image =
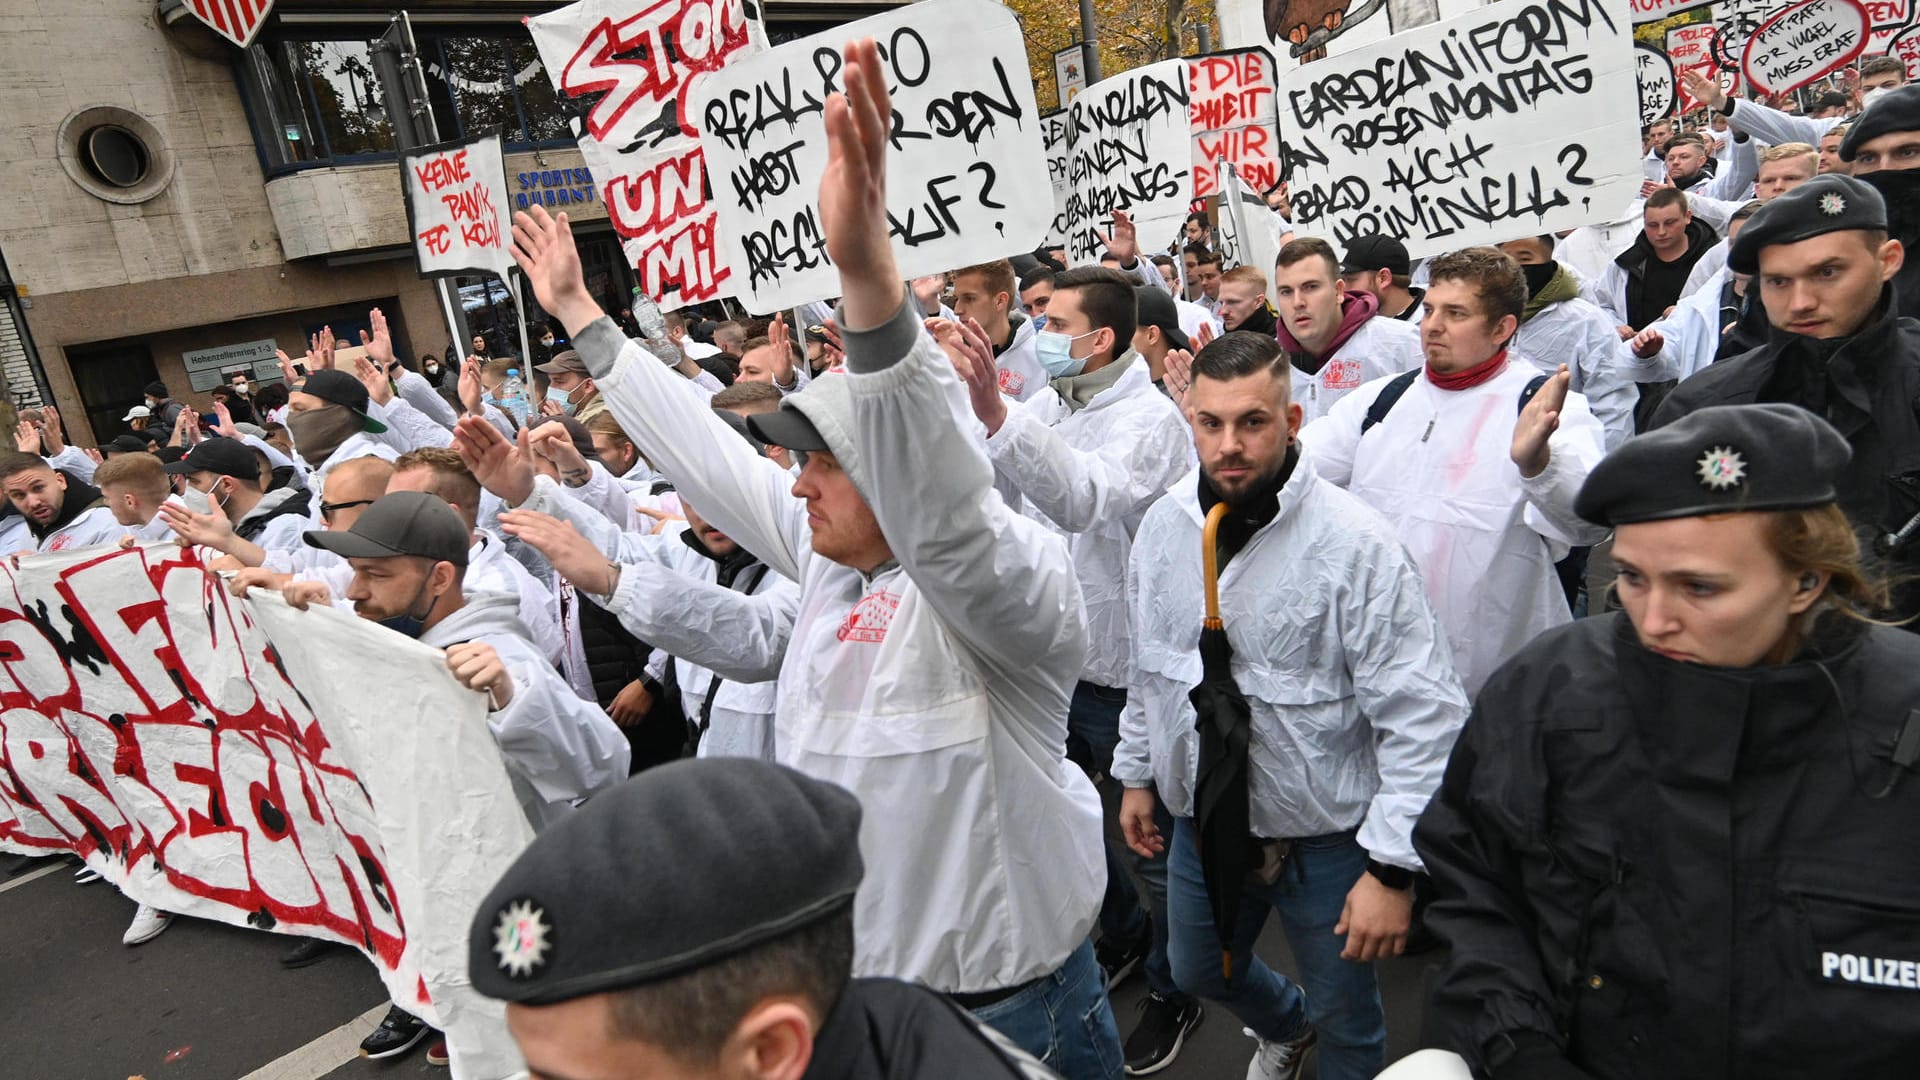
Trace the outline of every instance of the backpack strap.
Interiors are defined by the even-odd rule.
[[[1422,369],[1416,368],[1397,376],[1385,386],[1370,405],[1363,420],[1360,430],[1362,436],[1385,419],[1388,414],[1419,376]]]

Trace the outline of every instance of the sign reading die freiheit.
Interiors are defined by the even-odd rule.
[[[1040,127],[1019,24],[1009,9],[986,0],[925,0],[732,63],[700,83],[689,108],[699,128],[718,209],[721,249],[733,270],[738,296],[751,311],[768,312],[839,294],[839,279],[827,255],[818,210],[819,185],[829,160],[823,110],[828,96],[841,90],[842,46],[867,36],[878,42],[894,112],[887,168],[888,207],[894,251],[902,274],[911,277],[994,259],[1038,245],[1053,218]]]

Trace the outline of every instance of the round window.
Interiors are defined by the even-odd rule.
[[[101,125],[85,132],[80,141],[82,163],[94,178],[118,188],[134,188],[148,177],[152,158],[144,142],[132,132],[118,125]]]

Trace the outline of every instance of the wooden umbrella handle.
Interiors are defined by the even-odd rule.
[[[1203,529],[1203,563],[1205,598],[1205,626],[1210,629],[1220,629],[1222,625],[1219,605],[1217,535],[1221,523],[1231,510],[1223,500],[1215,504],[1208,514]]]

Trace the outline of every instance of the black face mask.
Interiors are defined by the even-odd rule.
[[[1520,267],[1526,280],[1530,297],[1538,294],[1552,280],[1559,268],[1557,262],[1551,261],[1538,264],[1524,264]]]
[[[1889,221],[1889,232],[1893,238],[1909,242],[1914,238],[1915,226],[1920,224],[1920,169],[1884,169],[1857,177],[1862,182],[1872,187],[1882,195],[1886,203]]]

